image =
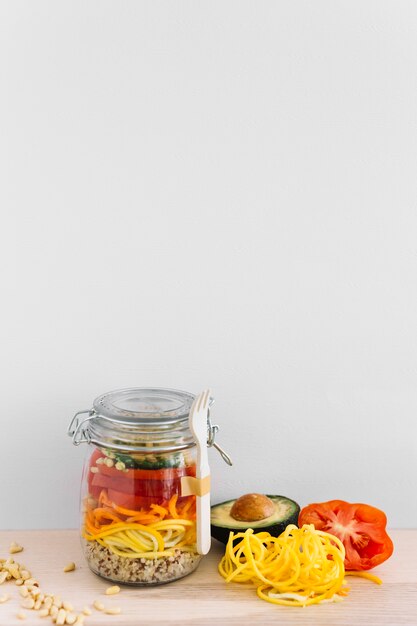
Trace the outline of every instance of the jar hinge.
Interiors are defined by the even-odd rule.
[[[208,447],[214,447],[220,454],[223,459],[230,467],[233,463],[229,455],[221,448],[219,444],[215,442],[216,435],[219,430],[219,425],[212,425],[210,417],[210,411],[208,411],[207,418],[207,427],[208,431],[207,444]]]
[[[83,443],[90,443],[90,438],[88,433],[89,432],[85,430],[84,426],[89,420],[93,419],[96,415],[94,411],[90,409],[77,412],[72,419],[67,432],[68,436],[71,436],[73,444],[77,446]],[[81,419],[78,416],[88,414],[88,417]]]

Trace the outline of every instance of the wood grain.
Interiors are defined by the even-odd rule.
[[[61,531],[0,531],[0,557],[7,557],[9,544],[14,540],[24,546],[24,552],[14,555],[17,561],[25,564],[40,583],[43,590],[59,595],[80,610],[84,605],[91,606],[94,599],[101,599],[105,605],[121,606],[122,614],[118,616],[105,615],[96,611],[84,621],[87,626],[164,625],[182,626],[186,625],[201,626],[212,624],[223,625],[261,624],[266,626],[274,624],[320,626],[368,626],[372,624],[383,626],[417,626],[417,530],[390,531],[396,548],[393,557],[374,571],[385,581],[381,587],[365,580],[349,578],[350,594],[343,603],[299,608],[275,606],[258,599],[254,590],[237,584],[226,584],[216,571],[224,547],[215,541],[209,555],[204,558],[197,571],[182,580],[153,588],[137,588],[123,587],[119,595],[108,597],[103,594],[109,583],[92,574],[83,559],[77,530]],[[51,624],[50,618],[40,619],[36,612],[25,610],[27,618],[24,622],[16,618],[17,611],[21,610],[18,589],[14,584],[6,583],[0,587],[0,595],[5,591],[13,597],[0,607],[0,624],[5,626]],[[64,574],[63,567],[72,560],[78,565],[74,572]]]

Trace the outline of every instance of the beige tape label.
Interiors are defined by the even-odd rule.
[[[181,496],[190,496],[188,495],[204,496],[210,492],[210,475],[208,475],[201,479],[190,476],[181,476]]]

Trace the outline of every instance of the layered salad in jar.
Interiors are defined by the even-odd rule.
[[[196,496],[181,497],[181,477],[186,476],[195,476],[195,461],[191,451],[164,454],[124,453],[96,447],[93,451],[86,466],[84,483],[82,533],[85,555],[90,568],[95,573],[109,580],[126,584],[140,585],[159,584],[178,579],[192,572],[197,566],[201,558],[196,549]]]

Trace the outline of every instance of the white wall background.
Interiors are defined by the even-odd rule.
[[[414,486],[417,467],[417,183],[417,4],[411,0],[231,1],[8,1],[0,3],[1,315],[1,487],[0,528],[76,527],[78,520],[78,488],[84,450],[74,448],[66,435],[67,422],[76,410],[88,408],[96,395],[117,387],[155,385],[198,391],[210,384],[217,399],[214,416],[223,428],[218,439],[235,459],[231,470],[212,452],[215,501],[253,490],[289,495],[303,504],[333,498],[368,502],[386,510],[391,526],[417,526],[417,503]]]

